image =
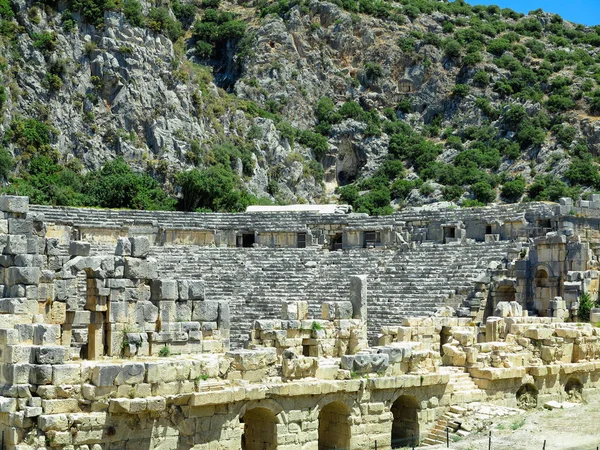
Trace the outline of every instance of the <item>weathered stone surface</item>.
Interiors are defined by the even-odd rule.
[[[138,258],[142,258],[147,256],[150,249],[150,243],[149,239],[145,236],[138,236],[129,238],[131,245],[131,256]]]

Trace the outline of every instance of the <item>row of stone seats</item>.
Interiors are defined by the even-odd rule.
[[[349,293],[348,275],[367,274],[369,278],[369,329],[371,337],[376,334],[381,324],[398,322],[403,315],[429,315],[451,295],[469,292],[473,281],[490,263],[504,258],[509,244],[504,242],[462,246],[450,245],[425,246],[412,251],[400,252],[383,250],[339,252],[325,252],[312,249],[240,249],[170,246],[152,248],[159,263],[159,271],[164,277],[174,273],[186,277],[202,277],[206,284],[206,296],[210,299],[231,301],[232,341],[237,342],[246,337],[250,324],[257,319],[278,317],[282,300],[305,300],[309,302],[312,317],[319,317],[320,304],[324,301],[336,301],[346,299]]]

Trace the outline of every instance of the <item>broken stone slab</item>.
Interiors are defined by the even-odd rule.
[[[565,409],[572,408],[578,406],[576,403],[565,402],[561,402],[563,403],[556,401],[552,400],[544,403],[544,408],[552,410],[557,409]]]
[[[188,280],[188,298],[191,300],[205,300],[205,283],[201,280]]]

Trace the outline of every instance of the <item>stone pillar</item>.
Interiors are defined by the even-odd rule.
[[[366,324],[367,318],[367,275],[349,276],[350,284],[350,294],[349,298],[353,308],[353,318],[363,320]]]

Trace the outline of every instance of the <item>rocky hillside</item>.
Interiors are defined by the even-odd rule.
[[[386,214],[403,205],[450,200],[469,206],[499,201],[554,200],[561,196],[580,196],[600,188],[597,158],[600,147],[600,65],[600,28],[585,28],[539,10],[523,15],[510,10],[437,0],[340,0],[218,1],[72,0],[64,1],[0,0],[0,173],[6,180],[4,191],[30,195],[38,203],[172,209],[240,210],[250,203],[322,202],[337,198],[369,213]]]

